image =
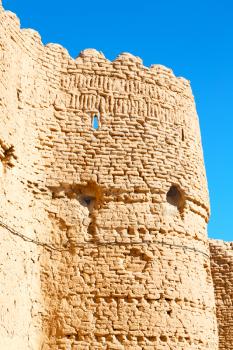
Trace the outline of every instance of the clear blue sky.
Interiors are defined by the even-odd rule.
[[[63,44],[74,58],[85,48],[95,48],[103,52],[107,58],[113,59],[121,52],[127,51],[139,56],[144,60],[144,64],[148,66],[158,63],[165,65],[173,69],[176,75],[185,77],[191,81],[201,125],[202,136],[211,200],[212,213],[208,231],[211,237],[233,241],[232,219],[233,215],[233,89],[233,0],[227,0],[133,0],[81,0],[17,0],[3,0],[4,7],[16,13],[21,19],[22,27],[30,27],[39,31],[44,43],[53,42]]]

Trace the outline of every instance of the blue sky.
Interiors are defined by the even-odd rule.
[[[211,201],[212,214],[209,226],[209,233],[210,237],[233,241],[232,219],[233,215],[233,98],[233,2],[229,0],[218,1],[214,0],[146,0],[142,1],[124,0],[113,1],[109,0],[62,0],[42,0],[38,1],[26,0],[3,0],[4,7],[16,13],[20,17],[22,26],[33,28],[39,31],[44,43],[52,42],[59,43],[68,49],[71,56],[76,57],[81,50],[92,47],[103,52],[108,59],[113,59],[121,52],[130,52],[141,57],[147,66],[159,63],[172,68],[177,76],[184,76],[191,81],[201,125],[202,137]]]

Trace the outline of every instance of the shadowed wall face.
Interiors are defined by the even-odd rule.
[[[36,340],[38,348],[49,349],[162,349],[169,348],[192,350],[217,349],[216,319],[213,287],[210,271],[209,250],[206,232],[209,210],[208,196],[197,115],[189,83],[181,78],[176,78],[170,70],[162,66],[144,67],[140,59],[129,54],[122,54],[113,62],[108,61],[102,54],[94,50],[84,50],[76,60],[72,60],[64,49],[57,45],[42,46],[38,34],[29,30],[19,30],[16,18],[7,12],[1,14],[1,40],[8,49],[2,61],[2,70],[7,83],[14,76],[14,83],[8,91],[2,77],[2,94],[5,99],[4,115],[9,117],[6,125],[14,124],[19,119],[28,126],[25,131],[16,127],[11,135],[0,135],[14,144],[14,139],[21,131],[24,137],[22,144],[14,147],[18,160],[11,171],[8,157],[3,148],[2,165],[6,171],[1,180],[7,182],[13,171],[17,173],[20,163],[24,186],[19,192],[25,199],[25,216],[21,216],[23,231],[30,225],[32,236],[40,242],[49,243],[53,250],[34,245],[36,266],[40,281],[33,285],[28,307],[36,300],[38,307],[37,317],[32,313],[26,314],[25,321],[30,325],[27,336]],[[31,343],[22,338],[25,350],[30,349]],[[12,200],[10,209],[14,209],[17,200]],[[34,264],[28,268],[34,277]],[[12,223],[17,226],[17,221],[12,214]],[[6,189],[6,204],[10,195]],[[9,53],[12,61],[8,65]],[[30,258],[30,248],[26,255]]]

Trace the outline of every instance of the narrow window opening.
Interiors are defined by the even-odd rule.
[[[182,192],[178,187],[179,186],[172,185],[167,193],[167,194],[166,198],[168,203],[176,207],[181,212],[183,212],[184,206],[184,196]]]
[[[92,120],[92,127],[96,130],[100,129],[99,128],[99,120],[98,116],[95,115]]]

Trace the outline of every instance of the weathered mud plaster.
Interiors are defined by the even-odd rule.
[[[75,61],[62,46],[51,44],[43,46],[39,34],[31,29],[20,29],[19,21],[13,13],[0,10],[0,111],[1,117],[0,140],[0,184],[1,198],[0,217],[1,251],[0,258],[1,298],[0,349],[46,350],[89,349],[157,349],[218,350],[217,324],[213,283],[211,276],[209,250],[206,228],[209,217],[209,201],[198,121],[191,89],[188,80],[175,77],[171,69],[158,65],[145,68],[140,58],[124,52],[111,62],[100,52],[92,49],[83,50]]]

